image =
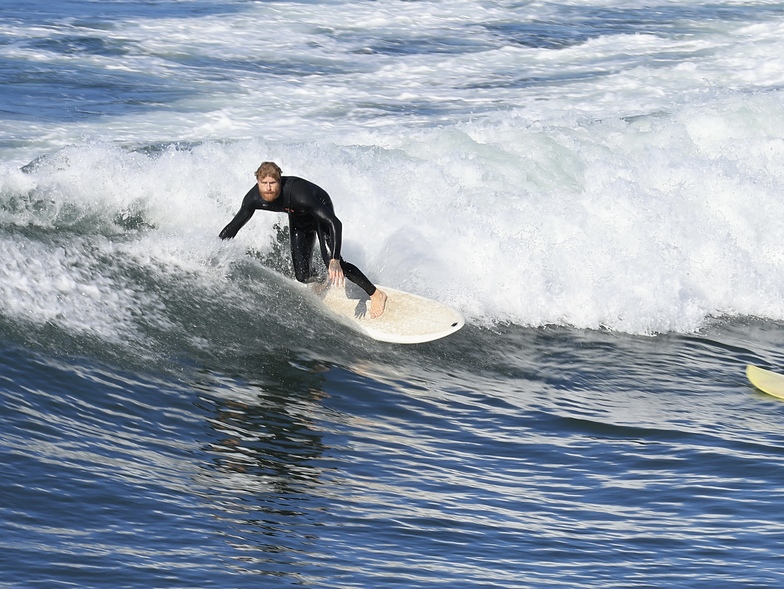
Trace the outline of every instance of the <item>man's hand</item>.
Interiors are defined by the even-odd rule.
[[[340,259],[331,259],[329,265],[328,272],[329,278],[333,285],[338,286],[342,286],[344,282],[344,274],[340,264]]]

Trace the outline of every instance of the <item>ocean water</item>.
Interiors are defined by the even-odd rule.
[[[528,588],[778,588],[784,583],[784,404],[747,384],[744,365],[784,368],[784,2],[746,0],[683,1],[319,0],[40,0],[0,2],[0,587],[17,588]],[[369,341],[332,320],[291,281],[285,216],[258,212],[232,242],[217,239],[266,159],[329,190],[344,227],[344,255],[378,283],[428,296],[462,309],[468,324],[454,336],[424,345],[399,346]]]

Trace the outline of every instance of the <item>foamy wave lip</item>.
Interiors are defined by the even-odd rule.
[[[2,239],[4,255],[0,264],[0,307],[6,317],[14,321],[29,322],[37,325],[52,324],[71,332],[88,335],[114,342],[137,338],[139,317],[143,313],[145,322],[154,322],[165,328],[167,320],[155,311],[161,309],[161,303],[148,293],[143,292],[126,279],[108,276],[110,269],[101,258],[116,256],[113,246],[107,240],[96,238],[76,240],[63,245],[46,244],[15,235],[13,239],[7,238]]]
[[[523,119],[498,118],[498,122],[480,121],[455,129],[437,129],[397,136],[393,147],[403,155],[373,171],[373,181],[365,189],[372,192],[373,218],[385,221],[364,244],[371,267],[381,268],[386,281],[450,301],[477,322],[510,322],[526,325],[566,324],[586,328],[606,328],[637,333],[696,330],[714,315],[757,315],[776,319],[784,317],[784,247],[781,240],[784,207],[780,195],[784,171],[784,146],[778,132],[784,124],[777,94],[723,97],[667,115],[593,122],[589,125],[532,126]],[[364,207],[350,205],[351,220],[361,220]],[[384,194],[382,185],[395,186],[394,194]]]
[[[4,286],[16,312],[46,320],[51,317],[105,332],[133,330],[125,310],[141,293],[116,294],[128,286],[100,273],[90,249],[120,250],[139,267],[164,272],[186,270],[205,285],[220,279],[248,248],[267,253],[277,244],[277,228],[286,226],[285,215],[258,212],[232,243],[221,242],[216,234],[234,215],[261,159],[277,159],[286,172],[314,179],[331,193],[344,227],[344,255],[377,282],[427,295],[459,307],[476,325],[506,322],[534,326],[560,324],[643,333],[697,330],[708,317],[729,313],[784,317],[779,221],[784,215],[777,188],[784,175],[781,141],[760,134],[766,125],[782,124],[772,110],[774,96],[717,102],[668,117],[594,123],[587,134],[579,127],[533,128],[523,120],[481,121],[460,128],[434,129],[397,136],[394,146],[270,144],[258,141],[165,148],[152,153],[121,150],[101,143],[69,148],[27,175],[7,174],[3,189],[22,192],[46,187],[55,200],[98,215],[115,230],[100,240],[101,231],[83,233],[71,244],[50,246],[30,241],[24,247],[37,249],[35,256],[13,255],[5,262],[15,278]],[[23,275],[32,273],[43,304],[26,308],[21,300]],[[132,228],[114,222],[135,206],[145,222]],[[82,287],[85,306],[68,305],[69,296],[57,297],[57,284],[75,294]],[[89,317],[114,304],[118,321],[105,325]],[[97,163],[111,169],[112,181],[93,182]],[[37,258],[27,273],[13,267],[14,261]],[[77,252],[77,265],[66,261],[64,251]],[[94,274],[80,275],[79,266],[95,266]],[[155,299],[142,303],[155,316]],[[95,288],[104,300],[90,303]],[[10,225],[27,226],[19,216]]]

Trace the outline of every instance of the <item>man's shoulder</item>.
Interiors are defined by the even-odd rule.
[[[256,196],[260,196],[260,194],[258,184],[254,184],[248,191],[245,196],[246,198]]]
[[[319,200],[316,195],[323,193],[323,189],[315,183],[297,176],[281,176],[281,189],[283,194],[286,195],[303,205],[314,203]]]
[[[256,184],[247,192],[243,200],[243,208],[254,210],[262,209],[280,213],[281,207],[281,199],[279,198],[269,202],[262,198],[258,185]]]
[[[313,183],[307,180],[297,176],[281,176],[281,186],[293,186],[294,184],[309,185],[313,185]]]

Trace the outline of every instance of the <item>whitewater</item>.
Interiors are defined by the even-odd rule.
[[[566,0],[562,2],[497,0],[112,0],[0,1],[0,463],[0,587],[162,588],[307,587],[315,589],[384,588],[780,587],[784,576],[781,564],[784,406],[745,381],[746,363],[783,370],[784,297],[784,3],[764,0]],[[219,240],[265,159],[328,190],[343,226],[343,255],[379,284],[427,296],[461,310],[467,326],[448,338],[420,346],[395,346],[368,340],[330,319],[292,280],[286,215],[258,211],[233,240]]]
[[[0,125],[4,226],[66,227],[94,218],[105,235],[128,232],[116,218],[133,217],[153,229],[129,240],[127,255],[151,256],[165,273],[185,265],[207,283],[218,281],[229,263],[250,247],[269,252],[276,219],[259,219],[230,247],[211,239],[234,213],[260,160],[276,160],[287,173],[313,179],[331,193],[346,228],[346,256],[366,267],[374,280],[458,305],[474,323],[554,324],[642,333],[697,330],[711,317],[748,315],[784,319],[781,231],[782,136],[781,91],[784,67],[776,57],[783,33],[780,7],[774,3],[751,12],[729,3],[726,21],[701,21],[699,3],[570,5],[482,3],[399,3],[389,4],[231,3],[219,6],[195,4],[184,18],[170,5],[102,27],[92,22],[122,12],[123,3],[109,4],[89,16],[47,20],[46,8],[3,26],[5,74],[12,82],[3,92],[20,111]],[[56,249],[38,271],[41,303],[22,307],[34,321],[75,312],[62,297],[60,283],[74,281]],[[26,63],[61,76],[31,105],[35,82],[12,83]],[[26,264],[28,244],[14,236],[4,238],[6,274]],[[100,276],[87,277],[77,287],[101,291]],[[5,280],[5,301],[26,284]],[[110,315],[133,302],[118,296]],[[116,246],[109,238],[98,250]]]

